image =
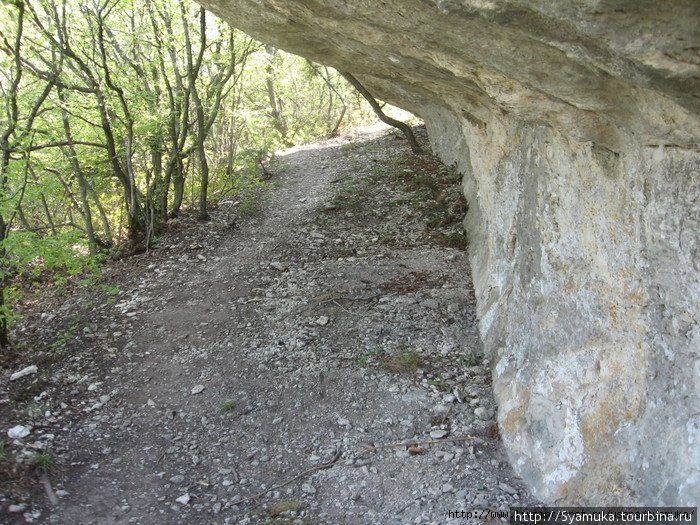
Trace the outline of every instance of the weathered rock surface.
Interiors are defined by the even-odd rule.
[[[466,223],[470,233],[472,269],[485,348],[491,354],[500,427],[514,465],[538,496],[550,502],[593,503],[697,504],[700,487],[700,355],[699,211],[700,65],[698,28],[700,5],[696,0],[666,2],[594,1],[385,0],[380,2],[337,0],[204,0],[205,6],[262,40],[353,73],[378,95],[425,118],[437,153],[460,168],[470,209]]]

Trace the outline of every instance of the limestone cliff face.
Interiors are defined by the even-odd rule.
[[[470,210],[465,222],[470,236],[470,254],[485,350],[491,354],[502,436],[517,471],[544,501],[565,503],[697,505],[700,494],[700,260],[697,246],[700,229],[700,4],[695,0],[560,0],[202,0],[205,6],[259,39],[354,74],[380,97],[424,117],[435,149],[446,162],[459,165]]]

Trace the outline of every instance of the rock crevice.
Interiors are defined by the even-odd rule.
[[[493,357],[493,375],[502,434],[514,466],[538,496],[549,502],[667,505],[696,505],[700,491],[700,355],[700,297],[698,235],[700,228],[700,73],[699,38],[700,3],[682,0],[664,3],[630,1],[458,0],[313,1],[309,0],[204,0],[205,6],[259,39],[352,73],[382,98],[417,113],[426,121],[435,151],[464,174],[464,189],[471,208],[465,223],[470,235],[470,253],[484,347]]]

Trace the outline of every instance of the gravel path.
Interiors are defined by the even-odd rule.
[[[479,509],[506,510],[510,504],[534,503],[509,466],[498,437],[487,362],[480,353],[466,251],[437,245],[409,190],[384,173],[412,176],[426,167],[405,167],[410,157],[405,142],[376,131],[297,148],[276,159],[274,179],[257,212],[230,225],[228,217],[243,205],[223,202],[210,224],[200,225],[190,238],[167,237],[150,265],[147,258],[130,274],[115,302],[95,307],[81,341],[102,359],[81,377],[69,364],[56,365],[44,400],[53,410],[44,426],[24,441],[41,440],[51,431],[58,467],[49,474],[60,503],[52,508],[38,495],[18,512],[8,513],[8,504],[23,504],[5,496],[1,518],[9,521],[74,524],[171,524],[268,523],[341,524],[478,523],[500,521],[492,512],[467,520],[460,512]],[[448,192],[459,194],[458,184]]]

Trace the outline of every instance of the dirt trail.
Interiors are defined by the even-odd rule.
[[[490,522],[491,514],[470,521],[457,513],[477,509],[505,510],[509,505],[533,502],[508,465],[498,438],[487,362],[480,354],[466,253],[425,228],[425,209],[413,193],[396,181],[430,174],[436,163],[411,159],[407,145],[383,131],[296,148],[276,160],[274,184],[264,194],[258,212],[229,227],[229,218],[241,205],[225,204],[189,238],[166,237],[162,248],[136,268],[126,269],[117,302],[95,308],[81,342],[100,361],[81,376],[67,364],[55,366],[44,401],[54,410],[43,430],[35,430],[29,441],[51,431],[57,467],[50,476],[61,503],[51,508],[38,493],[22,512],[0,514],[8,522],[91,524],[236,523],[379,524]],[[448,189],[434,188],[435,202],[460,192],[457,184]],[[2,512],[17,502],[5,497]],[[409,449],[396,443],[423,443]],[[76,362],[92,359],[83,352]]]

